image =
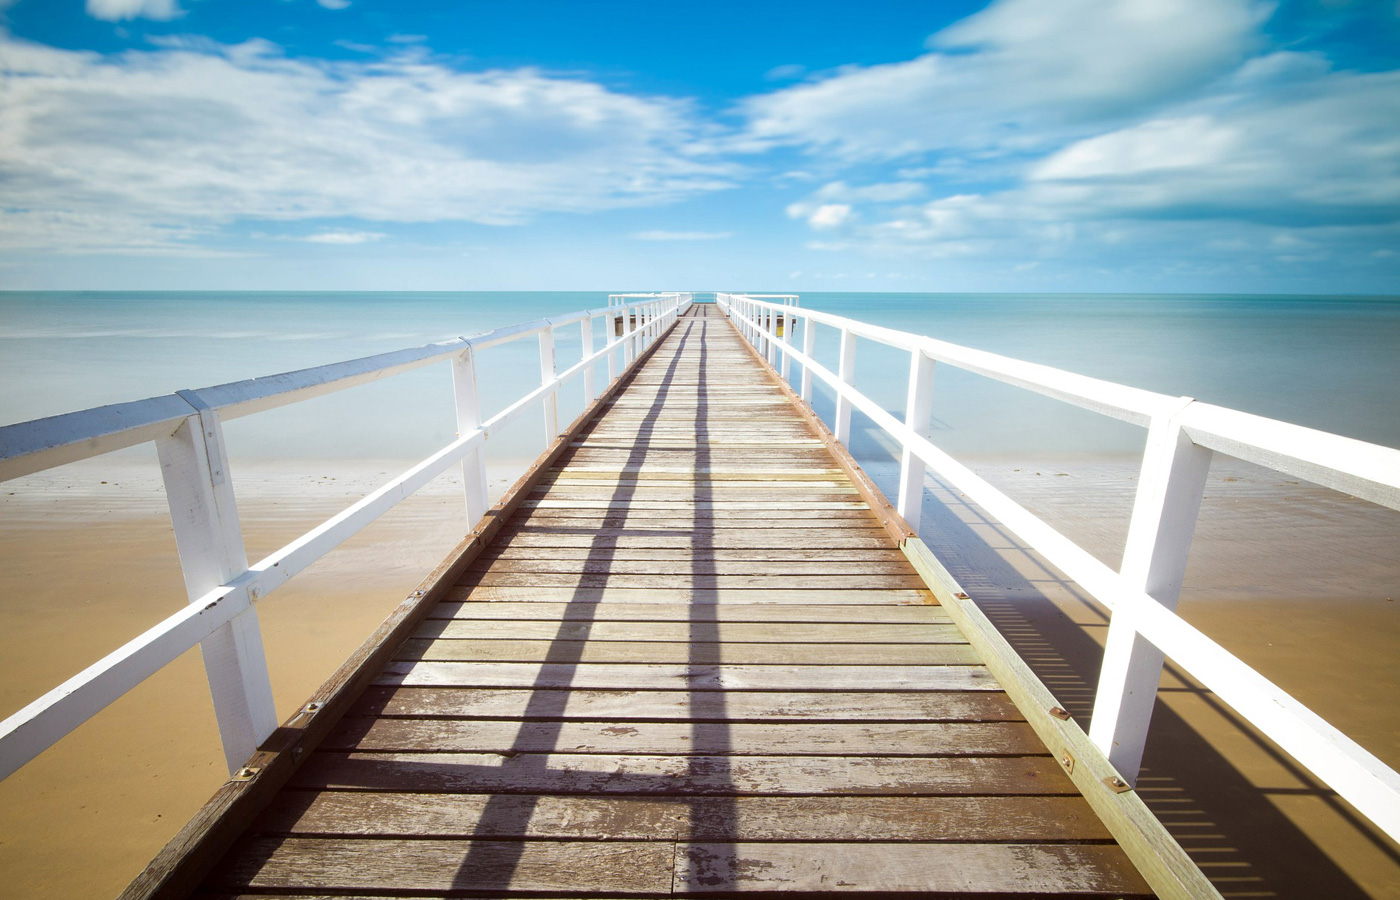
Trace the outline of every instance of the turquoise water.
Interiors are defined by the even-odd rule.
[[[1400,297],[1277,297],[1150,295],[1002,295],[813,293],[802,295],[802,305],[1157,391],[1200,399],[1400,448]],[[602,292],[422,293],[36,293],[0,292],[0,422],[5,423],[314,365],[478,332],[511,323],[607,304]],[[287,408],[232,421],[227,428],[233,454],[255,457],[420,457],[450,441],[455,431],[448,369],[440,365]],[[1142,430],[942,366],[936,378],[935,440],[954,454],[1119,453],[1140,448]],[[483,394],[488,408],[498,409],[527,390],[538,377],[536,343],[529,339],[485,353]],[[856,383],[893,411],[902,409],[908,360],[878,345],[859,343]],[[515,458],[531,456],[543,443],[535,416],[495,442],[494,451]],[[560,368],[579,358],[578,329],[560,330]],[[818,328],[818,356],[834,367],[836,332]],[[560,417],[565,422],[582,406],[581,389],[566,391]],[[880,442],[865,432],[856,449],[873,453]],[[818,409],[829,413],[830,399],[818,396]]]

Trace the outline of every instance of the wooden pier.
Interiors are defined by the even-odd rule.
[[[696,304],[633,372],[567,432],[424,589],[407,603],[128,889],[128,896],[485,896],[616,897],[794,895],[1138,897],[1152,890],[896,543],[898,517],[787,394],[716,307]]]

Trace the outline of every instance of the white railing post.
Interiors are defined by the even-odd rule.
[[[581,327],[582,345],[581,358],[585,360],[592,356],[594,351],[593,315],[585,315],[581,320]],[[585,400],[585,407],[593,401],[597,395],[595,381],[595,373],[596,363],[587,365],[583,372],[583,388]]]
[[[188,598],[193,603],[248,568],[219,416],[191,391],[179,394],[199,412],[188,417],[171,436],[155,441]],[[203,640],[200,645],[227,766],[231,774],[244,764],[277,727],[277,717],[256,612],[252,605]]]
[[[452,368],[458,435],[466,435],[478,429],[482,422],[474,354],[470,346],[452,361]],[[484,449],[476,447],[466,453],[461,461],[468,528],[472,528],[485,514],[489,507],[488,484]]]
[[[766,358],[770,366],[774,365],[776,361],[776,334],[778,318],[775,307],[769,306],[767,312],[767,329],[769,333],[766,346]]]
[[[551,325],[539,333],[541,386],[550,384],[557,376],[554,327]],[[544,431],[547,446],[558,436],[557,391],[552,390],[543,397]]]
[[[783,326],[781,362],[780,375],[784,381],[789,381],[791,360],[789,350],[791,346],[795,320],[790,311],[790,307],[785,307],[783,314]]]
[[[637,338],[632,334],[634,309],[625,305],[621,312],[623,339],[623,358],[624,366],[630,365],[636,356],[636,346]]]
[[[618,368],[618,355],[621,351],[619,346],[620,340],[617,336],[617,329],[620,319],[611,308],[605,316],[605,346],[609,347],[606,356],[607,361],[608,383],[610,384],[617,378]]]
[[[803,354],[808,360],[812,359],[815,351],[816,322],[809,316],[804,320],[803,329]],[[804,363],[800,387],[800,396],[802,400],[810,405],[813,379],[811,368]]]
[[[1157,414],[1151,421],[1120,574],[1127,589],[1146,593],[1170,612],[1176,608],[1213,451],[1194,444],[1180,426],[1179,415],[1193,401],[1185,399],[1172,413]],[[1125,780],[1134,785],[1137,780],[1165,654],[1138,633],[1135,612],[1130,604],[1114,610],[1109,627],[1089,735]]]
[[[935,362],[919,350],[915,349],[912,353],[906,406],[905,423],[916,435],[928,437],[932,408]],[[902,449],[897,510],[916,534],[919,530],[926,465],[921,458],[917,457],[906,444]]]
[[[835,414],[834,429],[834,436],[840,443],[849,447],[852,404],[845,390],[852,384],[854,376],[855,358],[855,337],[848,328],[842,327],[840,334],[840,348],[838,378],[844,388],[838,391]]]

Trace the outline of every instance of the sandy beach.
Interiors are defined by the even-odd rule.
[[[114,897],[227,777],[200,656],[191,650],[0,785],[0,897]],[[91,461],[6,483],[0,495],[0,703],[6,716],[170,614],[186,601],[156,462],[137,457]],[[279,719],[286,719],[460,539],[465,521],[460,476],[445,474],[258,605]],[[291,540],[407,467],[407,461],[235,462],[234,474],[249,557],[254,560]],[[497,495],[516,473],[504,466],[491,478]]]
[[[1400,514],[1228,460],[1214,465],[1181,607],[1187,618],[1393,766],[1400,763],[1400,603],[1400,566],[1394,557]],[[0,896],[53,898],[113,896],[226,778],[200,660],[192,651],[0,785]],[[0,704],[7,715],[185,602],[155,462],[125,457],[82,464],[6,484],[0,498]],[[1333,898],[1400,897],[1400,852],[1173,666],[1165,679],[1139,790],[1228,897]],[[294,709],[457,541],[463,522],[459,481],[446,475],[258,606],[280,718]],[[1088,721],[1106,619],[1103,611],[956,494],[936,486],[925,507],[924,536],[1079,721]],[[979,472],[1115,567],[1120,554],[1137,473],[1132,462],[1107,458],[987,459],[972,461]],[[400,462],[236,463],[235,477],[250,558],[256,559],[337,511],[402,468]],[[511,472],[493,479],[499,493]]]

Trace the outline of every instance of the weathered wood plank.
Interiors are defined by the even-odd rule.
[[[766,480],[771,478],[800,481],[827,481],[846,476],[841,468],[812,466],[790,467],[760,467],[741,465],[672,466],[627,464],[617,465],[572,464],[566,471],[571,478],[595,477],[616,480],[623,476],[634,479],[738,481]]]
[[[777,588],[717,588],[699,587],[661,588],[629,587],[610,584],[603,588],[528,585],[524,586],[459,586],[447,595],[446,601],[537,601],[583,604],[622,602],[673,605],[734,604],[751,605],[764,603],[809,605],[815,600],[825,604],[884,607],[893,604],[921,606],[933,604],[933,595],[926,590],[895,589],[823,589],[819,596],[808,590]]]
[[[867,721],[927,723],[945,721],[1021,721],[1022,714],[999,692],[896,692],[862,693],[786,691],[780,692],[735,691],[577,690],[542,696],[529,689],[373,687],[367,690],[351,714],[359,716],[589,720],[608,722],[653,721]]]
[[[706,603],[695,609],[686,603],[630,603],[623,601],[599,603],[567,603],[543,601],[515,601],[499,599],[488,602],[441,602],[430,611],[428,618],[470,620],[541,620],[555,623],[579,620],[595,622],[688,622],[693,619],[721,623],[851,623],[876,622],[883,626],[905,623],[943,624],[951,620],[938,605],[883,605],[876,608],[833,603],[823,596],[820,603]]]
[[[293,776],[293,786],[304,789],[514,793],[667,795],[684,796],[785,795],[922,796],[1013,794],[1029,795],[1074,794],[1073,785],[1052,757],[1045,755],[1013,757],[846,757],[609,755],[461,753],[400,754],[320,752]]]
[[[711,481],[648,479],[628,479],[571,478],[565,470],[541,482],[537,489],[544,491],[563,490],[583,490],[599,492],[624,490],[672,495],[677,492],[686,493],[704,489],[718,495],[742,494],[754,491],[813,493],[819,492],[848,494],[854,491],[854,486],[846,479],[825,481],[810,480],[802,481],[786,481],[767,479],[751,481]]]
[[[593,510],[579,511],[571,515],[555,510],[532,510],[523,513],[518,522],[519,527],[532,528],[570,529],[576,532],[594,531],[605,534],[611,530],[621,530],[627,533],[652,533],[660,535],[679,533],[701,534],[718,540],[727,535],[741,535],[747,530],[773,531],[781,528],[811,530],[816,534],[828,536],[845,525],[850,525],[854,536],[866,535],[876,523],[873,517],[829,516],[793,516],[787,519],[758,516],[732,516],[683,518],[640,514],[631,517],[624,512]],[[788,543],[802,542],[801,535],[789,538]]]
[[[719,488],[706,484],[693,485],[682,490],[674,487],[640,488],[622,484],[594,488],[586,486],[563,486],[534,490],[531,497],[541,500],[588,503],[623,503],[716,504],[732,506],[735,502],[762,503],[767,508],[782,509],[793,503],[802,505],[851,502],[862,502],[854,489],[843,491],[824,486],[819,490],[798,492],[794,489],[775,489],[731,483]]]
[[[772,588],[801,589],[816,591],[840,589],[868,590],[889,589],[918,590],[924,583],[914,574],[852,574],[846,575],[808,574],[738,575],[677,572],[665,574],[587,573],[582,574],[501,572],[490,569],[484,571],[477,569],[466,572],[456,583],[463,587],[479,585],[491,586],[594,588],[681,588],[694,590],[717,589]]]
[[[510,621],[495,620],[484,621],[434,619],[421,624],[412,636],[423,639],[482,640],[546,640],[614,642],[683,642],[739,644],[896,644],[967,643],[959,630],[951,624],[884,624],[880,615],[871,614],[872,624],[781,622],[759,623],[731,623],[694,615],[689,621],[655,622],[578,621],[565,622],[542,620]]]
[[[1001,690],[984,666],[841,666],[723,665],[571,663],[559,664],[519,663],[414,662],[388,662],[374,683],[379,685],[631,689],[638,688],[678,690],[820,690],[851,691],[918,690],[940,691]]]
[[[403,643],[394,658],[398,660],[501,662],[557,662],[642,664],[737,665],[867,666],[890,665],[976,665],[982,658],[965,643],[914,644],[714,643],[657,641],[475,640],[411,638]]]
[[[878,559],[862,561],[784,560],[722,560],[699,558],[680,566],[673,560],[655,559],[632,560],[614,557],[601,551],[583,558],[561,559],[549,554],[546,559],[523,555],[478,561],[471,571],[486,574],[553,575],[557,574],[640,575],[684,575],[688,577],[731,576],[799,576],[824,578],[839,576],[915,576],[913,568],[903,559]]]
[[[244,839],[229,855],[227,862],[211,875],[210,885],[217,888],[298,889],[349,891],[471,891],[513,890],[542,892],[669,891],[672,883],[673,850],[670,842],[538,842],[462,840],[422,841],[379,839],[319,839],[282,837]]]
[[[499,837],[562,839],[604,836],[606,840],[915,842],[920,841],[1103,841],[1110,836],[1082,798],[1069,796],[957,797],[703,797],[678,803],[673,798],[613,796],[485,795],[361,792],[285,792],[254,825],[254,830],[265,833],[456,838]]]
[[[847,548],[815,549],[807,547],[744,548],[711,548],[705,545],[670,548],[558,547],[542,553],[539,547],[512,542],[498,544],[479,558],[484,561],[509,560],[548,560],[552,561],[600,559],[619,562],[660,561],[669,563],[718,562],[812,562],[896,564],[909,565],[901,551],[891,548]]]
[[[832,844],[744,843],[683,845],[677,861],[675,892],[679,894],[798,892],[899,894],[906,892],[934,892],[961,897],[1002,894],[1039,895],[1066,893],[1112,897],[1147,896],[1151,893],[1117,846],[1086,844]]]
[[[549,518],[589,520],[621,518],[630,521],[656,521],[673,523],[676,527],[708,528],[713,521],[716,527],[738,523],[763,523],[764,528],[801,527],[800,521],[811,522],[810,527],[830,528],[836,523],[848,521],[867,525],[873,518],[867,507],[851,507],[836,509],[805,509],[795,506],[779,511],[770,512],[762,508],[742,509],[689,507],[678,503],[674,508],[638,506],[634,508],[629,505],[588,507],[566,506],[540,506],[536,504],[526,508],[526,522]]]
[[[791,531],[783,532],[785,539],[778,539],[776,531],[756,528],[695,528],[693,524],[683,528],[639,527],[581,527],[573,523],[548,524],[537,521],[514,526],[501,539],[502,548],[518,548],[530,552],[543,548],[566,548],[671,549],[690,550],[699,539],[716,552],[724,550],[769,547],[780,553],[783,544],[794,544]],[[891,545],[883,530],[862,527],[843,529],[812,527],[802,529],[800,543],[807,551],[836,550],[885,549]]]
[[[765,501],[716,499],[712,500],[689,497],[656,500],[638,499],[623,496],[594,499],[529,499],[522,506],[527,509],[588,510],[622,508],[630,513],[644,511],[665,511],[674,515],[691,517],[707,513],[762,511],[782,516],[793,510],[811,513],[833,511],[864,511],[868,507],[861,501],[820,501],[802,497],[793,497],[786,500]]]
[[[574,721],[556,722],[505,722],[486,720],[442,720],[345,717],[327,736],[320,747],[327,750],[383,752],[429,751],[440,752],[564,752],[591,754],[645,753],[666,754],[829,756],[1025,755],[1041,752],[1044,747],[1030,727],[1020,722],[950,723],[733,723],[704,729],[688,723],[646,722],[619,724]]]

